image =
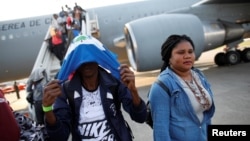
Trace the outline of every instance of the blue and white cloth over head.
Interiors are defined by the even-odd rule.
[[[60,70],[58,74],[57,79],[64,81],[68,79],[69,75],[70,75],[75,72],[78,67],[83,63],[92,62],[96,62],[102,67],[110,71],[113,76],[119,79],[120,79],[120,74],[119,69],[120,63],[118,62],[117,55],[112,52],[105,47],[102,43],[95,38],[91,36],[85,35],[79,35],[75,37],[70,45],[64,58],[64,60]]]

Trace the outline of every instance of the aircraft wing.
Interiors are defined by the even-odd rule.
[[[196,6],[199,5],[214,4],[230,4],[245,3],[250,3],[250,1],[246,0],[203,0],[195,4]]]

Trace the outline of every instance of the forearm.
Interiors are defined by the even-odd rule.
[[[45,121],[51,126],[55,125],[56,121],[56,117],[54,113],[52,112],[54,111],[48,111],[50,112],[45,112]]]
[[[132,95],[133,103],[133,105],[137,107],[138,106],[140,105],[141,101],[141,99],[136,88],[134,88],[130,90]]]
[[[67,141],[70,133],[70,122],[69,118],[70,114],[68,112],[66,115],[65,110],[59,110],[61,111],[55,110],[44,113],[46,114],[45,115],[45,125],[49,135],[53,141],[54,140]]]

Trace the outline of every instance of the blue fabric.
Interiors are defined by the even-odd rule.
[[[202,122],[200,122],[195,113],[187,95],[182,87],[181,83],[178,80],[174,73],[171,69],[168,68],[162,72],[157,78],[162,81],[170,90],[170,96],[157,84],[153,84],[150,90],[149,97],[150,105],[151,103],[152,118],[154,122],[153,126],[154,130],[153,131],[153,135],[154,141],[179,141],[183,140],[188,141],[207,141],[207,126],[211,123],[211,119],[215,111],[214,101],[212,104],[212,106],[208,111],[204,112],[204,118]],[[213,94],[210,88],[210,85],[204,75],[199,70],[194,68],[193,70],[197,73],[200,79],[203,86],[209,93],[212,99],[213,98]]]
[[[74,37],[78,36],[80,33],[80,31],[75,29],[72,29],[72,30]]]
[[[110,71],[112,75],[116,77],[118,79],[120,79],[120,75],[119,68],[120,64],[117,59],[117,55],[112,52],[104,47],[103,44],[93,37],[91,36],[82,35],[78,35],[78,36],[74,38],[71,44],[68,49],[63,62],[57,78],[63,81],[67,80],[70,74],[74,73],[75,70],[83,63],[92,62],[96,62],[102,67]]]

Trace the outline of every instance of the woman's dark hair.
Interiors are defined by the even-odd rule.
[[[192,44],[193,49],[195,49],[193,42],[190,37],[189,37],[185,35],[170,35],[162,45],[161,49],[161,53],[162,59],[164,62],[161,68],[161,73],[164,69],[165,71],[165,68],[169,66],[169,59],[170,59],[173,48],[182,41],[186,41],[190,42],[191,46]]]

